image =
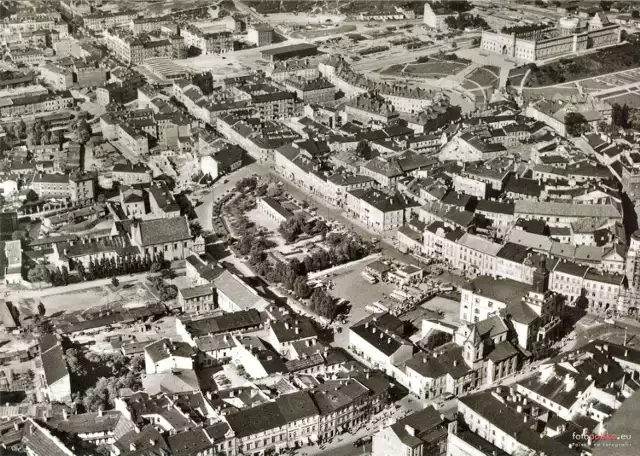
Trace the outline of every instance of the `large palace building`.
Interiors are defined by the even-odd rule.
[[[594,17],[586,21],[575,17],[565,17],[560,19],[557,26],[541,25],[527,25],[505,28],[499,33],[483,31],[481,49],[485,51],[502,54],[509,57],[528,62],[533,62],[565,54],[574,53],[585,50],[620,43],[620,25],[612,24],[604,14],[598,12]]]

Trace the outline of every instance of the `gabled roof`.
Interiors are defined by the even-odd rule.
[[[59,344],[53,347],[41,354],[42,368],[43,368],[46,381],[49,386],[62,379],[69,376],[69,372],[67,368],[62,348]]]
[[[213,282],[219,293],[223,293],[233,304],[243,310],[255,309],[262,310],[268,306],[269,302],[263,298],[251,287],[236,275],[226,270],[213,280]]]
[[[191,239],[191,234],[186,217],[172,217],[174,218],[157,219],[137,221],[140,231],[140,239],[142,246],[150,246],[175,242],[184,241]]]

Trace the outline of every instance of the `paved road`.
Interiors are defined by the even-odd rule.
[[[243,178],[251,176],[256,171],[252,166],[254,165],[249,165],[238,170],[228,176],[222,178],[215,183],[204,195],[200,205],[195,208],[196,215],[203,229],[207,231],[213,231],[212,216],[213,206],[213,202],[229,190],[233,189],[236,183]]]

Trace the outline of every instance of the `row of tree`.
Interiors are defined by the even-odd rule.
[[[161,252],[154,260],[148,255],[143,258],[136,256],[129,256],[108,259],[104,258],[95,261],[91,260],[86,268],[82,262],[76,262],[75,268],[80,281],[98,279],[148,271],[155,272],[162,270],[164,262]],[[58,267],[54,269],[49,268],[46,263],[37,263],[28,270],[27,277],[30,282],[34,283],[38,282],[49,283],[55,286],[64,286],[70,284],[70,278],[69,271],[66,266]]]

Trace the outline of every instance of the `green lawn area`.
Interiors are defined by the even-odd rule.
[[[577,80],[625,70],[640,66],[640,46],[625,44],[620,46],[601,50],[588,55],[564,59],[539,67],[534,66],[525,83],[525,87],[543,87]]]

